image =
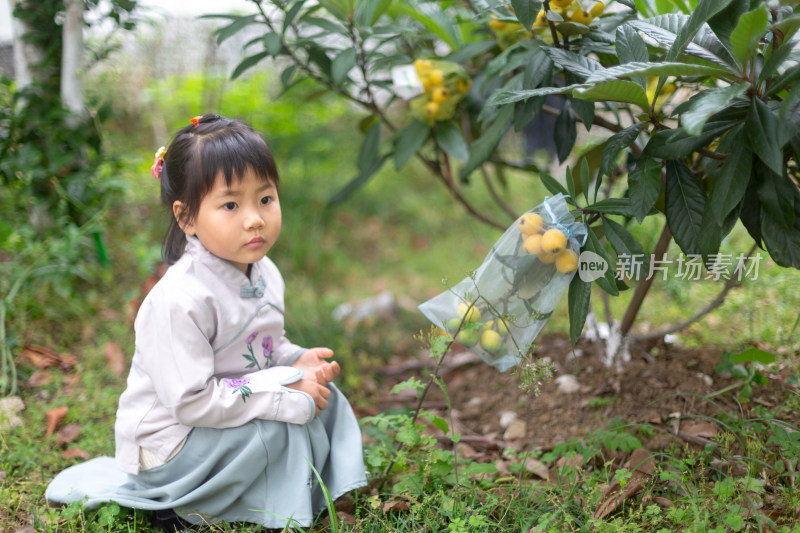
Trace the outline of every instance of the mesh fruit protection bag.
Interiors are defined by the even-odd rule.
[[[578,267],[580,249],[587,237],[587,228],[570,213],[565,197],[560,194],[550,198],[524,214],[504,232],[476,271],[456,285],[420,305],[419,309],[435,325],[443,329],[466,347],[470,348],[487,363],[504,371],[518,363],[545,324],[568,287]]]

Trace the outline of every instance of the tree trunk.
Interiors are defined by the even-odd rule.
[[[18,91],[23,89],[31,84],[35,77],[35,65],[41,62],[44,57],[43,51],[39,49],[36,45],[24,41],[23,37],[29,30],[27,24],[12,15],[15,77]],[[9,10],[13,13],[18,0],[11,0],[9,4]]]
[[[60,86],[60,94],[63,107],[77,115],[82,115],[84,111],[84,103],[79,76],[83,63],[83,16],[84,4],[83,0],[65,0],[65,18],[63,28],[62,41],[63,45]]]

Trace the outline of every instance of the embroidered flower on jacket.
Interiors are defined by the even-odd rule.
[[[245,342],[246,342],[247,348],[250,354],[241,354],[249,363],[246,368],[256,367],[260,370],[262,369],[255,356],[252,346],[253,341],[257,338],[258,332],[256,331],[249,335]]]
[[[238,392],[241,394],[243,402],[246,402],[247,397],[252,393],[251,389],[248,386],[251,380],[244,378],[239,379],[235,378],[226,378],[222,381],[227,387],[233,389],[232,394]]]
[[[265,364],[265,368],[270,368],[272,365],[272,353],[274,344],[272,336],[268,335],[263,337],[262,342],[263,355],[266,360]]]

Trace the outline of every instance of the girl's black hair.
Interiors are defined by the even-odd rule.
[[[183,220],[192,221],[197,214],[202,200],[212,188],[219,173],[223,173],[227,186],[231,185],[234,178],[241,179],[247,169],[252,169],[258,177],[271,182],[278,188],[279,178],[276,164],[271,151],[264,139],[248,124],[240,120],[227,118],[214,114],[205,114],[196,124],[191,124],[178,131],[167,149],[163,162],[161,178],[161,200],[171,214],[174,202],[179,201],[185,206],[181,215]],[[174,264],[184,252],[186,236],[174,216],[172,216],[162,247],[162,257],[167,264]]]

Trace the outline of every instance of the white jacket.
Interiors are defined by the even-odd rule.
[[[249,279],[238,268],[208,252],[196,237],[189,237],[185,253],[153,288],[142,303],[135,322],[135,349],[126,389],[120,397],[115,427],[116,459],[121,470],[136,474],[139,470],[139,447],[147,448],[164,460],[194,427],[234,428],[256,418],[299,424],[307,423],[314,417],[315,409],[312,396],[283,386],[301,378],[303,372],[290,366],[304,350],[288,341],[284,334],[284,282],[276,266],[267,257],[252,265]]]

